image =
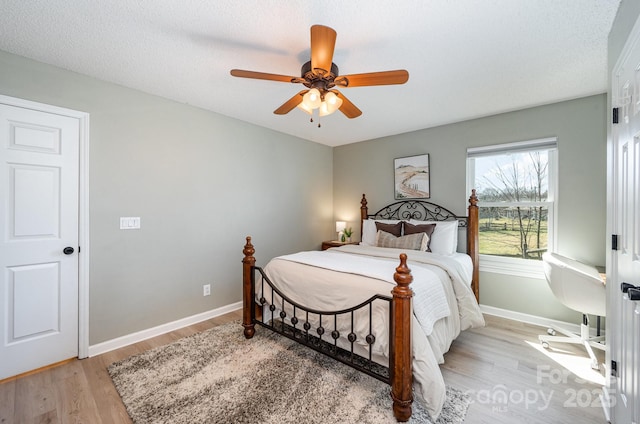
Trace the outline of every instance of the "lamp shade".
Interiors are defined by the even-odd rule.
[[[327,104],[328,112],[332,113],[338,109],[341,105],[342,105],[343,101],[340,97],[338,97],[334,92],[330,91],[325,94],[324,100]]]
[[[336,232],[342,232],[346,227],[346,222],[342,221],[336,221]]]
[[[310,109],[315,109],[321,106],[321,98],[320,91],[315,88],[311,88],[303,97],[303,104]]]
[[[323,101],[320,106],[319,109],[319,116],[325,116],[331,114],[331,113],[329,110],[327,103],[324,101]]]
[[[297,107],[305,112],[310,115],[312,115],[313,111],[312,107],[311,109],[304,101],[297,105]]]
[[[319,110],[319,116],[325,116],[334,113],[343,103],[342,99],[337,96],[334,92],[328,91],[325,95]]]

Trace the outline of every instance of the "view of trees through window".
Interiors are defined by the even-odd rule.
[[[480,202],[479,243],[480,253],[484,254],[529,259],[539,259],[547,249],[549,226],[549,209],[552,204],[549,200],[549,150],[503,153],[473,158],[474,182]]]

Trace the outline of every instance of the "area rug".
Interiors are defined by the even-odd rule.
[[[325,424],[338,423],[395,423],[391,408],[390,387],[378,380],[281,336],[259,327],[253,339],[247,341],[242,334],[242,326],[236,322],[216,327],[112,364],[107,369],[134,423],[311,423]],[[434,423],[419,402],[414,402],[411,423],[452,424],[463,423],[471,398],[459,390],[448,387],[446,404],[438,420]]]

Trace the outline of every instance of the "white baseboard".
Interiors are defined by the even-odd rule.
[[[242,308],[242,301],[218,308],[161,325],[97,344],[89,346],[88,351],[88,356],[91,357],[133,344],[172,331],[213,318],[217,317]]]
[[[580,323],[571,323],[542,317],[514,311],[504,309],[480,304],[480,309],[482,313],[509,319],[525,323],[536,325],[547,328],[554,327],[560,327],[580,335]],[[596,323],[591,321],[590,326],[591,333],[595,336],[596,328]],[[601,335],[605,334],[604,328],[601,328]]]
[[[133,344],[138,342],[204,321],[242,308],[242,301],[228,305],[158,326],[89,346],[88,351],[88,356],[91,357]],[[544,327],[561,327],[573,332],[580,333],[580,325],[575,323],[569,323],[514,311],[504,309],[480,304],[480,309],[482,313]],[[592,331],[595,331],[595,326],[592,326]],[[601,333],[604,334],[604,329],[601,329]]]

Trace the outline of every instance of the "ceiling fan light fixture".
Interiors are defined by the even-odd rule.
[[[303,102],[308,108],[313,109],[319,108],[322,102],[320,91],[316,88],[311,88],[303,97]]]
[[[310,115],[312,115],[313,111],[312,107],[311,109],[304,101],[297,105],[297,107],[305,112]]]
[[[339,109],[343,102],[341,98],[337,96],[334,92],[330,91],[328,91],[324,96],[324,102],[325,104],[326,102],[329,113],[332,113]]]
[[[319,116],[322,117],[330,114],[334,112],[332,111],[330,111],[328,106],[327,102],[323,101],[321,104],[321,106],[319,108]]]
[[[329,115],[333,113],[338,110],[342,103],[342,100],[333,93],[330,92],[326,94],[325,93],[325,97],[319,109],[319,116],[324,116]]]

